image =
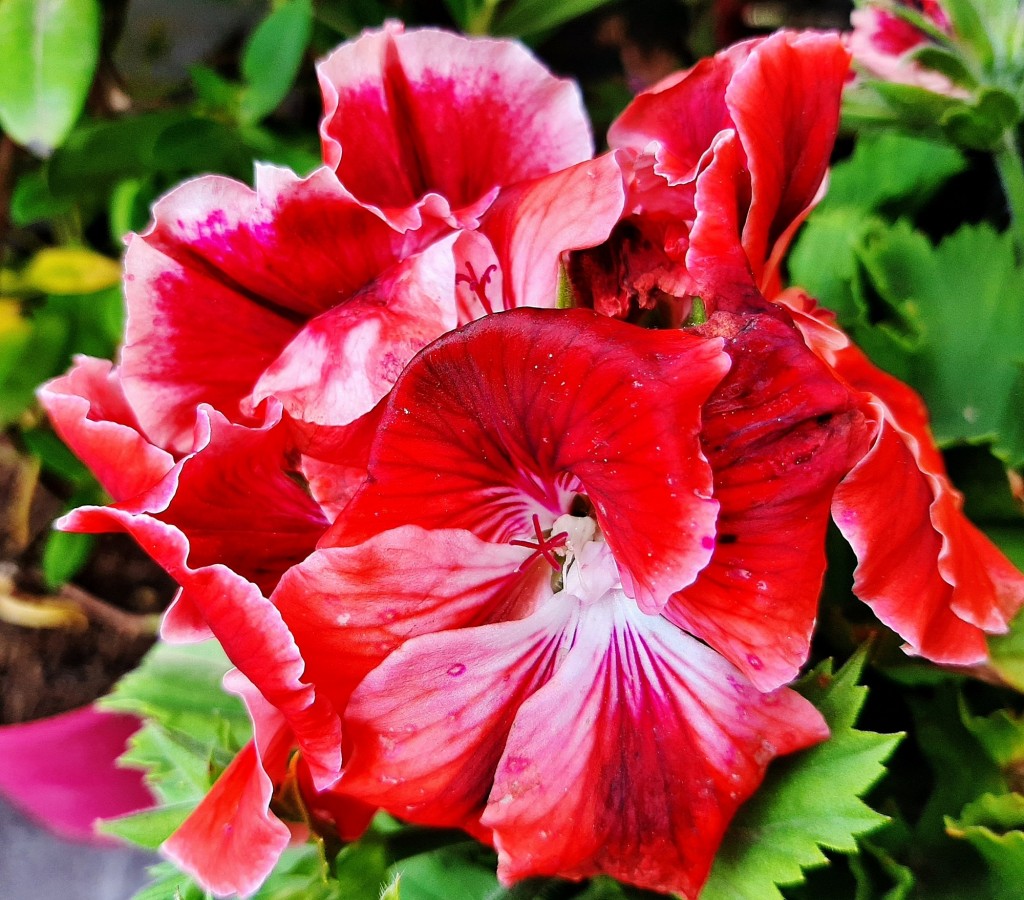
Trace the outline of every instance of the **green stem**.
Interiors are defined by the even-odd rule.
[[[466,24],[465,29],[468,34],[481,36],[489,34],[493,18],[500,0],[483,0],[482,4],[478,10],[470,16]]]
[[[997,148],[994,154],[995,163],[1003,188],[1010,214],[1010,230],[1014,237],[1018,262],[1024,262],[1024,168],[1016,138],[1015,130],[1009,128],[1004,134],[1001,146]]]

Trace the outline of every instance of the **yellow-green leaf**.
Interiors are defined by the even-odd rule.
[[[116,261],[87,249],[66,247],[62,248],[47,248],[38,252],[29,263],[22,274],[23,282],[41,293],[68,295],[94,293],[113,286],[119,282],[121,275],[120,265]]]

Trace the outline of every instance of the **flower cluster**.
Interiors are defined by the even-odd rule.
[[[638,96],[610,130],[611,151],[596,158],[579,94],[514,44],[389,26],[342,47],[321,64],[323,167],[304,179],[278,168],[259,168],[254,189],[213,175],[184,184],[157,203],[150,231],[131,237],[126,258],[127,336],[118,367],[86,357],[40,394],[58,431],[97,474],[115,503],[71,512],[66,529],[129,532],[182,586],[162,628],[171,641],[216,636],[237,668],[228,682],[248,703],[256,735],[164,849],[214,893],[254,892],[292,836],[270,803],[282,783],[297,785],[313,827],[355,838],[377,808],[411,822],[462,828],[495,848],[504,883],[539,874],[581,879],[601,873],[646,888],[696,897],[733,813],[758,788],[769,761],[827,738],[821,713],[788,686],[807,659],[825,567],[824,537],[830,516],[857,553],[856,594],[921,657],[963,666],[986,660],[985,632],[1001,632],[1024,601],[1024,578],[962,514],[916,394],[869,363],[806,294],[780,288],[780,259],[823,185],[849,59],[836,35],[785,33],[735,46]]]

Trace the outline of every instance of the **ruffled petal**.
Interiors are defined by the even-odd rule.
[[[274,867],[290,840],[291,832],[269,809],[274,790],[284,777],[292,744],[292,735],[285,718],[265,702],[252,686],[234,672],[225,679],[225,687],[243,697],[253,720],[255,736],[238,754],[196,809],[161,847],[162,852],[182,869],[195,877],[204,888],[221,897],[237,894],[244,897],[254,894]]]
[[[68,530],[89,532],[126,531],[182,586],[186,602],[194,607],[188,618],[194,624],[198,613],[223,646],[229,658],[287,718],[322,788],[338,777],[340,736],[338,718],[331,705],[303,680],[304,661],[279,613],[251,579],[259,579],[269,592],[284,569],[305,557],[326,525],[316,504],[287,475],[282,460],[281,429],[272,419],[262,431],[231,424],[213,411],[204,413],[208,433],[199,451],[183,460],[152,490],[116,507],[80,507],[58,523]]]
[[[698,445],[701,405],[728,368],[719,340],[636,328],[581,310],[518,310],[485,318],[438,340],[412,362],[389,395],[371,455],[368,480],[324,539],[326,543],[351,545],[385,529],[413,523],[426,528],[466,528],[486,540],[533,539],[532,515],[546,528],[569,509],[574,494],[585,493],[616,557],[624,583],[644,609],[661,609],[671,593],[690,583],[711,555],[717,504],[710,498],[711,474]]]
[[[530,611],[540,590],[550,582],[547,567],[524,567],[530,551],[520,547],[483,542],[467,531],[424,530],[413,525],[386,532],[354,547],[321,549],[286,574],[272,597],[302,651],[310,679],[342,709],[355,685],[404,641],[417,635],[480,624]]]
[[[109,361],[78,356],[69,372],[46,383],[38,391],[40,403],[46,410],[55,429],[62,439],[89,468],[106,491],[116,500],[128,499],[150,488],[172,469],[175,460],[170,454],[153,444],[142,434],[140,425],[125,396],[118,372]]]
[[[811,206],[824,179],[838,129],[841,96],[849,67],[849,55],[837,33],[777,32],[757,44],[730,82],[725,97],[746,155],[751,181],[751,203],[743,228],[743,246],[759,284],[763,282],[764,268],[778,240]]]
[[[418,29],[406,33],[394,23],[340,47],[317,67],[326,110],[320,128],[325,161],[336,170],[340,181],[360,200],[381,210],[398,228],[419,228],[425,216],[416,206],[426,197],[436,196],[433,214],[447,215],[451,223],[472,226],[501,187],[557,171],[589,158],[593,152],[592,138],[578,89],[572,82],[553,77],[522,45],[508,41],[473,39],[433,29]]]
[[[825,567],[825,538],[833,492],[863,444],[864,424],[857,395],[806,347],[796,327],[768,312],[751,316],[716,313],[703,330],[723,336],[734,366],[703,408],[702,444],[715,476],[714,495],[720,505],[714,554],[693,585],[673,597],[665,612],[666,616],[719,651],[761,690],[771,690],[793,680],[807,656]]]
[[[345,733],[352,746],[339,789],[381,806],[404,819],[427,824],[463,827],[487,840],[487,831],[479,828],[478,819],[485,806],[509,730],[522,702],[549,678],[561,655],[565,629],[573,606],[549,602],[526,619],[426,635],[407,642],[367,676],[354,693],[345,717]]]
[[[506,884],[534,875],[556,875],[577,879],[602,873],[645,888],[695,897],[705,880],[724,831],[739,805],[758,787],[770,759],[823,740],[829,732],[819,713],[804,699],[786,688],[766,695],[756,691],[727,661],[665,620],[644,615],[615,588],[596,601],[582,604],[566,657],[550,681],[523,703],[515,717],[481,824],[491,829],[499,858],[498,877]]]
[[[286,411],[294,418],[317,425],[346,425],[369,411],[389,390],[408,361],[429,342],[456,326],[455,275],[451,239],[440,241],[427,250],[395,266],[348,302],[319,315],[305,326],[257,381],[252,397],[254,404],[272,396],[281,401]]]
[[[156,203],[151,230],[130,240],[125,262],[125,285],[129,314],[121,369],[126,393],[146,433],[160,445],[187,452],[197,404],[206,402],[236,421],[251,421],[240,407],[263,372],[310,318],[347,300],[416,247],[346,193],[327,169],[301,180],[285,170],[258,168],[256,191],[222,176],[207,176],[184,184]]]
[[[856,551],[859,563],[855,573],[855,593],[872,607],[881,620],[907,640],[910,650],[934,661],[952,664],[974,664],[988,657],[983,632],[1003,632],[1024,602],[1024,577],[962,513],[962,497],[948,481],[942,458],[931,437],[924,403],[911,388],[875,367],[835,325],[835,318],[800,291],[786,291],[776,299],[790,309],[810,346],[859,392],[869,420],[869,447],[837,489],[832,510],[837,524]]]
[[[481,229],[490,239],[495,249],[504,278],[503,309],[527,306],[552,309],[557,302],[559,267],[563,252],[596,246],[606,240],[620,217],[625,199],[622,172],[614,153],[606,155],[503,192],[481,223]]]

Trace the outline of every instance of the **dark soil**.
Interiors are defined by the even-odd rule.
[[[0,725],[29,721],[82,706],[107,693],[120,676],[134,667],[155,640],[156,615],[167,606],[175,590],[172,581],[125,535],[100,535],[90,560],[74,581],[54,594],[46,591],[37,564],[51,522],[62,510],[61,498],[39,481],[36,469],[7,442],[0,438],[0,593],[16,604],[34,604],[53,609],[54,603],[70,611],[61,627],[27,627],[6,621],[0,608]]]

